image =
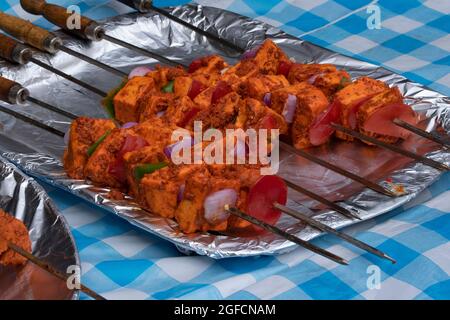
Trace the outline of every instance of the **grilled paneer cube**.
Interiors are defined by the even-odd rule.
[[[303,82],[293,85],[287,86],[277,90],[273,91],[271,94],[270,108],[279,114],[282,114],[288,99],[288,95],[296,95],[301,92],[305,90],[311,89],[311,87],[307,82]]]
[[[337,71],[324,73],[317,76],[314,80],[313,85],[323,91],[330,101],[331,101],[335,93],[351,83],[351,79],[349,74],[346,71],[340,70]]]
[[[396,118],[398,118],[414,125],[417,123],[417,118],[415,112],[408,106],[403,104],[403,97],[397,87],[396,87],[385,90],[385,91],[374,96],[360,106],[357,112],[357,127],[361,133],[371,136],[379,140],[389,143],[395,143],[401,138],[406,138],[409,136],[410,132],[395,125],[392,121]]]
[[[115,127],[114,121],[107,119],[98,119],[83,117],[81,117],[74,120],[71,125],[68,145],[65,151],[63,160],[64,168],[69,177],[75,179],[84,179],[84,168],[88,159],[88,149],[109,130],[113,130]]]
[[[300,82],[311,81],[312,77],[316,77],[316,76],[331,72],[337,71],[336,66],[329,64],[304,64],[294,63],[290,69],[287,78],[291,84],[295,84]]]
[[[172,123],[180,127],[186,128],[191,127],[195,117],[201,109],[187,96],[182,97],[177,99],[171,104],[162,118],[168,123]]]
[[[123,156],[125,172],[128,189],[129,194],[133,196],[138,202],[142,203],[144,199],[140,190],[140,183],[142,178],[139,178],[138,170],[143,170],[143,168],[137,169],[138,167],[143,166],[150,164],[156,164],[169,163],[170,161],[164,153],[163,150],[159,144],[154,145],[145,146],[134,151],[127,152]]]
[[[146,76],[151,78],[154,80],[154,84],[156,91],[159,91],[171,81],[179,77],[186,75],[186,71],[181,67],[163,67],[158,65],[155,70],[147,74]]]
[[[118,180],[111,172],[110,168],[116,159],[116,155],[121,149],[125,141],[127,134],[132,134],[132,129],[113,129],[110,133],[97,147],[94,152],[89,158],[84,169],[84,175],[98,185],[108,187],[119,188],[123,188],[123,182]]]
[[[186,181],[193,173],[201,169],[202,166],[194,165],[180,165],[163,168],[145,176],[140,182],[139,187],[142,203],[151,211],[163,217],[169,218],[173,218],[178,204],[181,200],[181,198]]]
[[[203,130],[211,128],[219,129],[223,129],[233,123],[236,118],[239,108],[240,98],[238,94],[233,91],[225,96],[216,104],[211,106],[207,109],[200,111],[195,117],[195,121],[201,121]]]
[[[292,142],[295,148],[300,149],[306,148],[311,146],[309,132],[311,125],[319,114],[326,110],[329,104],[328,99],[320,89],[308,84],[304,84],[305,88],[296,93],[297,101],[297,106],[291,129],[291,136]]]
[[[251,128],[256,130],[261,129],[279,129],[279,133],[283,134],[287,133],[288,129],[287,123],[283,117],[279,114],[270,108],[264,105],[261,101],[251,98],[247,98],[240,101],[239,112],[236,119],[235,126],[237,128],[242,128],[245,130]],[[268,132],[268,137],[270,134]]]
[[[335,95],[334,101],[339,104],[341,118],[340,119],[343,126],[353,129],[356,129],[356,116],[357,110],[361,105],[365,101],[369,99],[373,96],[386,90],[388,87],[385,83],[368,77],[361,77],[338,92]],[[353,141],[353,138],[341,132],[336,132],[336,136],[344,140]]]
[[[194,75],[205,74],[216,75],[220,74],[221,70],[222,70],[228,66],[228,65],[220,56],[216,55],[213,55],[209,56],[203,57],[195,61],[195,67],[194,65],[195,70],[193,70],[192,74]]]
[[[115,113],[115,117],[120,123],[133,122],[137,121],[138,119],[137,111],[142,99],[145,99],[148,95],[149,92],[155,91],[155,83],[152,78],[147,76],[143,77],[138,76],[129,80],[125,85],[115,96],[113,100],[114,107]]]
[[[173,95],[168,93],[157,93],[151,92],[148,97],[144,99],[140,102],[139,107],[137,113],[137,117],[139,122],[143,122],[158,116],[159,113],[168,110],[169,106],[173,104]]]
[[[281,88],[289,86],[289,83],[286,78],[282,75],[259,75],[259,76],[246,79],[241,85],[240,92],[242,96],[246,97],[254,98],[258,100],[263,100],[265,94]]]
[[[256,53],[254,57],[241,60],[238,64],[228,69],[225,74],[235,74],[240,77],[246,77],[244,78],[254,77],[260,74],[269,75],[273,75],[277,74],[279,65],[281,61],[288,61],[288,57],[284,53],[274,42],[268,39],[258,48]]]
[[[182,231],[186,233],[193,233],[199,231],[208,231],[212,230],[219,231],[223,231],[227,229],[227,220],[221,221],[216,224],[212,224],[206,220],[204,215],[205,213],[204,203],[206,198],[210,195],[218,191],[225,189],[232,189],[239,193],[240,184],[238,179],[227,179],[220,177],[212,176],[204,165],[201,170],[197,171],[189,177],[186,182],[182,200],[175,212],[175,217]]]

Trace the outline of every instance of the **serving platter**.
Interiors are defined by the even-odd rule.
[[[80,265],[77,250],[69,228],[64,218],[57,210],[55,206],[42,187],[33,179],[25,175],[16,167],[4,158],[0,156],[0,207],[5,211],[13,215],[18,219],[22,220],[30,231],[30,237],[32,244],[32,251],[35,256],[45,261],[59,271],[65,274],[68,267],[74,265]],[[49,300],[78,299],[78,293],[68,289],[66,283],[60,280],[53,275],[43,270],[31,262],[27,262],[23,267],[10,267],[0,266],[0,300],[20,299]]]
[[[203,233],[188,235],[180,233],[175,222],[148,213],[135,205],[130,200],[114,201],[107,198],[108,189],[94,187],[89,182],[68,179],[61,166],[61,158],[64,148],[64,139],[6,115],[0,114],[3,135],[8,137],[8,143],[0,143],[0,152],[28,173],[79,196],[123,218],[137,226],[170,241],[186,253],[194,252],[216,258],[282,253],[295,248],[295,244],[271,234],[248,237]],[[413,163],[408,159],[394,153],[360,143],[349,143],[335,140],[329,145],[308,150],[313,154],[372,181],[379,181],[388,188],[401,185],[405,192],[403,196],[392,198],[367,189],[349,179],[294,155],[282,153],[279,174],[304,187],[357,212],[364,221],[389,211],[409,201],[425,188],[439,178],[440,171],[419,163]],[[250,48],[270,38],[298,62],[331,63],[347,71],[354,77],[366,75],[398,87],[407,100],[422,117],[421,127],[433,132],[439,123],[445,131],[450,132],[450,100],[444,96],[382,68],[338,54],[293,37],[267,24],[219,9],[192,4],[169,9],[172,14],[235,43],[241,47]],[[152,50],[168,58],[187,64],[198,57],[211,54],[221,54],[230,64],[239,60],[238,54],[191,31],[160,15],[149,13],[145,14],[130,14],[116,17],[103,22],[109,34]],[[4,76],[15,80],[31,90],[33,95],[62,109],[81,115],[96,117],[105,117],[98,97],[32,65],[21,67],[2,64],[0,69]],[[74,39],[60,32],[67,46],[124,71],[129,71],[137,65],[156,65],[155,61],[104,41],[93,43]],[[43,54],[39,57],[53,66],[107,91],[118,85],[122,80],[79,60],[62,53],[52,56]],[[329,210],[323,210],[312,201],[290,190],[288,205],[293,208],[309,212],[322,222],[334,228],[338,228],[357,223]],[[447,164],[450,162],[450,153],[431,142],[413,135],[402,146],[417,153]],[[43,120],[49,125],[64,131],[68,128],[69,122],[66,118],[35,106],[8,107]],[[284,215],[277,226],[306,240],[319,236],[320,232]],[[304,207],[315,209],[313,213]]]

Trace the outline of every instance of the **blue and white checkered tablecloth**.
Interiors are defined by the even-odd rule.
[[[115,216],[94,207],[65,192],[49,188],[49,193],[70,223],[81,257],[84,283],[109,298],[116,299],[381,299],[450,299],[450,173],[445,173],[442,178],[409,204],[380,217],[346,229],[348,233],[393,255],[399,262],[395,265],[381,260],[328,235],[312,242],[351,260],[349,266],[341,266],[300,248],[290,253],[274,257],[236,258],[216,261],[206,257],[181,255],[171,244],[133,227]],[[362,0],[265,0],[199,0],[201,4],[220,7],[267,22],[288,32],[335,51],[384,66],[450,96],[450,0],[382,0],[378,1]],[[79,4],[86,15],[97,19],[127,12],[130,9],[115,1],[87,0],[83,1],[58,0],[49,2],[64,4]],[[0,9],[28,18],[45,27],[52,28],[44,20],[24,13],[18,4],[20,0],[7,0],[0,3]],[[381,14],[381,29],[368,29],[368,5],[376,5]],[[179,0],[164,1],[155,1],[156,5],[187,3]],[[373,280],[379,271],[381,282],[379,288]]]

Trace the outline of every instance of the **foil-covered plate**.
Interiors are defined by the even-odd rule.
[[[62,138],[0,113],[1,130],[8,139],[8,143],[0,143],[0,152],[28,173],[81,197],[119,216],[137,226],[170,241],[186,253],[193,252],[215,258],[278,254],[294,249],[294,244],[272,234],[249,237],[203,233],[187,235],[180,232],[175,222],[148,213],[129,201],[113,201],[107,198],[108,189],[96,188],[88,182],[68,179],[61,165],[64,143]],[[390,198],[367,189],[355,182],[296,156],[281,154],[280,174],[307,188],[358,212],[362,219],[366,220],[391,210],[414,198],[418,193],[439,178],[441,172],[427,166],[417,163],[391,152],[357,142],[353,143],[335,141],[329,145],[308,151],[359,175],[375,181],[381,181],[387,187],[401,186],[408,194],[394,198]],[[169,9],[174,15],[231,41],[242,47],[250,48],[270,38],[298,62],[331,63],[347,71],[354,77],[366,75],[384,81],[390,85],[399,87],[406,99],[421,116],[424,121],[420,124],[429,131],[435,130],[438,123],[450,133],[450,99],[436,92],[380,67],[335,53],[293,37],[265,23],[219,9],[191,4]],[[236,63],[239,57],[236,53],[160,15],[150,13],[122,15],[103,22],[109,34],[186,64],[201,56],[220,53],[230,63]],[[19,67],[0,63],[0,71],[7,77],[15,80],[29,88],[33,96],[66,110],[82,115],[97,117],[105,117],[99,97],[31,64],[24,67]],[[69,37],[63,33],[59,33],[65,40],[66,46],[128,72],[137,65],[155,65],[157,62],[105,41],[90,43]],[[102,70],[61,52],[53,56],[41,54],[41,58],[56,67],[106,91],[118,85],[121,80]],[[289,206],[299,209],[312,208],[317,219],[333,227],[338,228],[357,223],[328,210],[322,210],[317,204],[294,192],[289,192]],[[436,145],[414,135],[403,143],[403,147],[447,164],[450,162],[450,153]],[[61,130],[67,130],[69,122],[66,118],[34,106],[12,106],[11,108],[40,119]],[[306,241],[321,235],[317,230],[307,227],[284,215],[277,225],[282,229],[295,234]]]
[[[30,233],[33,254],[49,264],[59,271],[65,274],[69,266],[80,265],[75,243],[71,235],[68,225],[42,187],[33,179],[24,175],[16,166],[0,156],[0,208],[24,222]],[[78,299],[78,293],[68,289],[66,282],[59,279],[28,261],[24,266],[18,267],[0,266],[0,300],[24,299],[41,300],[51,300]],[[0,136],[0,144],[5,141]]]

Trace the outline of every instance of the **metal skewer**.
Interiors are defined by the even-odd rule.
[[[337,212],[348,218],[361,220],[361,218],[356,214],[323,197],[300,186],[287,180],[288,179],[283,178],[283,179],[287,186],[300,193],[304,194],[313,199],[331,208]]]
[[[416,134],[429,140],[433,141],[446,147],[450,147],[450,142],[448,139],[447,141],[442,137],[437,134],[432,133],[418,128],[400,119],[394,119],[393,121],[396,125],[412,132]]]
[[[67,21],[72,18],[72,14],[65,8],[53,4],[49,4],[44,0],[20,0],[21,4],[24,10],[35,15],[41,15],[54,24],[68,32],[76,35],[82,38],[95,41],[105,40],[123,47],[134,51],[157,60],[171,66],[181,66],[186,67],[185,65],[171,60],[163,56],[147,50],[106,34],[106,30],[95,21],[83,16],[80,16],[80,29],[75,29],[69,28]]]
[[[40,121],[17,112],[4,107],[0,105],[0,112],[3,112],[23,121],[36,126],[49,132],[64,138],[65,134],[65,133]]]
[[[0,34],[0,57],[14,63],[25,64],[31,62],[74,83],[95,93],[103,97],[104,97],[108,94],[101,90],[69,75],[33,57],[33,51],[29,48],[20,43],[13,39],[5,35]]]
[[[397,195],[391,191],[383,187],[378,184],[361,177],[346,170],[336,166],[313,155],[303,150],[297,149],[290,145],[280,141],[280,146],[284,149],[293,154],[300,156],[309,160],[319,165],[329,169],[342,175],[353,180],[358,182],[367,187],[375,191],[388,196],[392,197],[396,197]]]
[[[226,211],[253,224],[254,224],[266,230],[282,237],[303,247],[311,251],[329,259],[340,264],[344,265],[348,265],[348,261],[326,250],[316,246],[295,236],[284,231],[276,227],[264,222],[249,215],[245,213],[234,207],[228,206],[230,205],[225,205],[224,207]]]
[[[242,54],[245,50],[237,45],[225,39],[197,27],[179,18],[160,8],[153,6],[152,0],[117,0],[120,2],[143,13],[153,11],[159,14],[164,16],[169,19],[190,29],[210,39],[234,50]]]
[[[8,248],[30,261],[42,269],[46,271],[60,279],[64,281],[68,281],[68,276],[62,273],[44,261],[18,246],[11,242],[2,239],[7,242]],[[84,285],[80,283],[80,290],[90,296],[96,300],[106,300],[105,298],[91,289]]]
[[[337,236],[350,243],[364,250],[380,257],[384,259],[390,260],[393,264],[397,262],[389,256],[381,251],[361,241],[342,232],[338,231],[331,227],[305,215],[297,211],[277,203],[274,203],[274,207],[283,212],[308,224],[318,229],[323,232],[327,232]]]
[[[75,78],[53,67],[52,67],[41,61],[30,56],[29,61],[41,67],[74,83],[102,97],[106,97],[108,94],[104,91],[97,88],[85,82]]]
[[[450,170],[450,167],[444,164],[422,156],[416,154],[407,150],[401,148],[395,145],[389,144],[366,135],[344,127],[338,124],[334,123],[330,125],[337,130],[347,134],[361,140],[366,141],[380,147],[413,159],[417,161],[442,171],[446,171]]]
[[[71,119],[75,119],[79,117],[78,116],[70,112],[60,109],[42,101],[38,99],[31,97],[28,90],[18,83],[10,80],[0,76],[0,100],[1,100],[10,104],[16,104],[20,105],[25,103],[27,101],[38,105],[41,107],[56,113],[58,113]]]
[[[0,28],[5,31],[5,32],[31,46],[48,53],[55,53],[59,50],[89,63],[103,69],[120,77],[125,77],[127,74],[106,64],[70,49],[64,46],[62,40],[57,36],[44,29],[40,28],[25,20],[0,12]]]

